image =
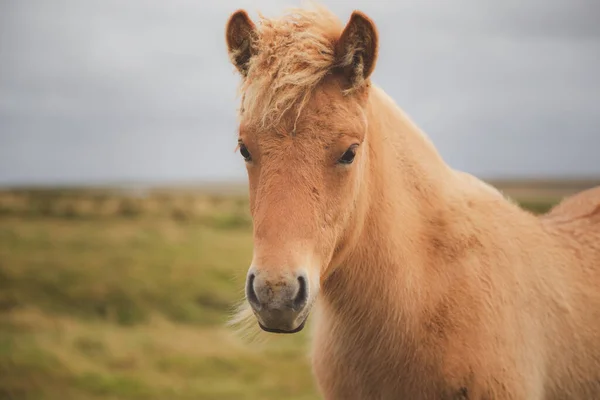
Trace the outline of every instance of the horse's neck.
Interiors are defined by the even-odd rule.
[[[382,90],[374,88],[371,94],[369,113],[369,164],[367,180],[368,202],[360,235],[349,247],[353,248],[323,285],[325,299],[340,312],[361,315],[365,318],[376,318],[381,315],[371,310],[386,310],[386,318],[400,318],[404,320],[415,315],[426,293],[424,289],[425,274],[433,273],[422,268],[423,240],[433,215],[444,211],[445,201],[451,194],[453,181],[457,176],[444,162],[431,143]],[[427,276],[428,284],[433,284],[431,275]],[[388,313],[398,311],[398,315],[393,316]]]
[[[380,152],[376,156],[384,168],[394,168],[393,175],[388,175],[393,182],[407,181],[412,182],[412,186],[419,184],[425,188],[429,187],[433,184],[438,185],[444,185],[439,180],[452,172],[449,167],[444,161],[431,141],[396,104],[393,99],[378,87],[372,87],[370,101],[370,119],[372,130],[369,134]]]

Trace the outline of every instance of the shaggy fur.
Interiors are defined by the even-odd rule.
[[[312,359],[315,377],[324,399],[600,399],[600,187],[568,198],[542,218],[528,213],[476,178],[448,167],[432,144],[384,92],[369,81],[377,56],[377,31],[365,15],[355,12],[345,28],[325,9],[298,10],[279,19],[263,19],[257,28],[244,12],[234,14],[227,27],[230,58],[243,75],[239,138],[253,156],[247,165],[255,244],[253,263],[275,282],[285,272],[307,269],[314,324]],[[336,162],[352,144],[358,145],[354,162],[347,166]]]

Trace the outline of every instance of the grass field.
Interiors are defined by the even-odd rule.
[[[224,325],[232,309],[241,297],[245,272],[252,253],[251,226],[246,197],[162,192],[144,194],[111,192],[104,190],[26,190],[0,192],[0,399],[318,399],[308,363],[306,334],[274,337],[264,345],[248,343],[234,336]],[[529,201],[526,206],[537,211],[545,211],[555,200]]]

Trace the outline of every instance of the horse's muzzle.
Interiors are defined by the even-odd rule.
[[[276,277],[257,268],[251,267],[248,273],[246,284],[246,297],[254,312],[262,329],[272,333],[292,333],[299,332],[304,326],[308,313],[309,287],[305,272],[293,274],[277,274]]]

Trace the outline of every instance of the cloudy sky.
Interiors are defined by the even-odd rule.
[[[224,26],[229,14],[242,6],[255,18],[258,12],[275,16],[298,1],[254,0],[207,1],[199,0],[0,0],[0,185],[25,184],[140,182],[198,182],[210,180],[245,180],[242,158],[233,152],[236,143],[235,120],[237,76],[228,61],[224,41]],[[354,8],[364,11],[377,23],[381,37],[381,50],[374,81],[386,90],[432,139],[449,164],[483,177],[542,176],[600,176],[600,4],[599,0],[397,0],[391,1],[323,0],[345,22]]]

